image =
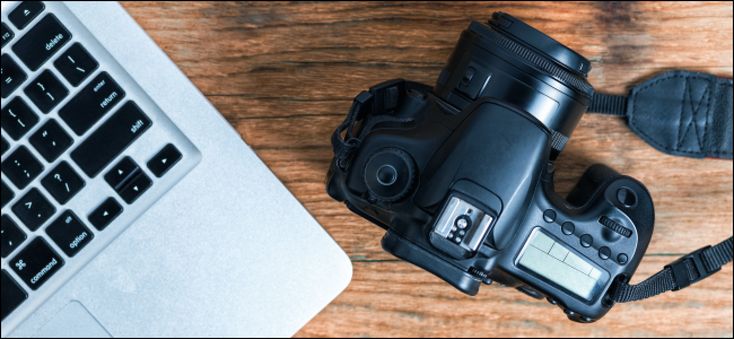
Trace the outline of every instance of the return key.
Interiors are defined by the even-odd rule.
[[[110,76],[107,72],[103,72],[98,75],[89,83],[59,111],[59,115],[76,134],[81,136],[93,125],[103,117],[113,107],[124,98],[125,93],[121,88]]]

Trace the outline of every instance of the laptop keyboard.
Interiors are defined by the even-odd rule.
[[[0,234],[2,262],[2,319],[18,314],[26,305],[29,313],[101,250],[198,163],[200,156],[195,148],[122,68],[61,3],[23,2],[15,5],[2,19],[2,148],[1,179],[2,227]]]

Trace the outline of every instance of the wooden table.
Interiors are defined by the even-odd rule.
[[[484,286],[476,297],[465,296],[437,278],[384,252],[379,244],[383,231],[331,200],[324,191],[324,178],[331,156],[329,136],[349,108],[354,95],[380,81],[400,77],[433,84],[461,32],[472,19],[485,21],[493,11],[506,11],[526,21],[589,58],[593,65],[589,80],[599,90],[622,93],[626,86],[665,69],[680,68],[704,71],[732,78],[732,3],[308,3],[164,3],[130,2],[123,5],[240,133],[285,184],[348,253],[354,265],[354,278],[347,290],[298,333],[303,336],[732,336],[732,264],[725,267],[720,273],[685,290],[636,303],[618,305],[600,321],[588,326],[568,321],[558,308],[505,287]],[[585,115],[558,163],[557,189],[567,193],[585,168],[595,162],[605,163],[647,184],[656,204],[657,227],[634,281],[639,281],[681,255],[707,244],[712,244],[732,235],[732,161],[673,157],[658,152],[631,133],[621,118]]]

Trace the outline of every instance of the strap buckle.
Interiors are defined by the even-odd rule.
[[[706,278],[711,275],[719,271],[721,267],[712,268],[707,265],[707,259],[704,252],[712,247],[710,246],[705,246],[680,258],[672,263],[664,267],[669,270],[670,268],[675,286],[672,290],[677,291]]]

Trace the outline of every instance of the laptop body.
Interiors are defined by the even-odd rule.
[[[8,91],[3,86],[3,260],[3,307],[2,336],[267,336],[291,336],[345,288],[351,278],[351,265],[348,257],[259,159],[219,113],[117,3],[64,3],[46,2],[13,12],[24,3],[2,2],[4,80],[13,71]],[[56,155],[49,149],[70,140],[70,144]],[[49,56],[33,56],[34,48]],[[6,43],[6,25],[12,35]],[[68,138],[48,139],[60,133]]]

